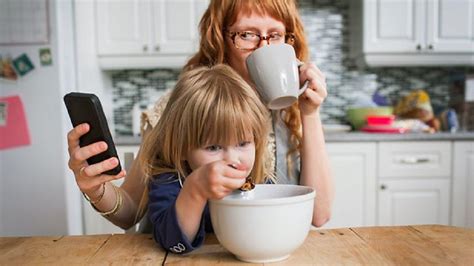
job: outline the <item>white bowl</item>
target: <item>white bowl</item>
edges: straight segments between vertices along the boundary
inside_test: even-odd
[[[240,192],[236,192],[220,200],[210,200],[210,215],[215,234],[220,243],[240,260],[250,262],[259,263],[279,261],[288,258],[291,253],[303,243],[311,227],[315,193],[314,188],[294,185],[262,184],[255,187],[247,197],[242,197]]]

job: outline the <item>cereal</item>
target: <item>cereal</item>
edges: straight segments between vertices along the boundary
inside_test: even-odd
[[[249,191],[255,188],[255,184],[252,181],[250,176],[246,178],[246,181],[240,188],[241,191]]]

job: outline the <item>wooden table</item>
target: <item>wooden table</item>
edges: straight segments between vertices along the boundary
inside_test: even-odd
[[[431,225],[421,226],[377,227],[349,228],[311,231],[304,244],[291,255],[289,259],[271,265],[334,264],[364,264],[377,265],[386,264],[409,265],[430,265],[434,264],[449,265],[474,265],[474,230],[470,229],[446,226]],[[196,264],[200,265],[219,264],[239,264],[252,265],[237,260],[221,246],[213,235],[208,235],[205,244],[199,249],[188,255],[177,255],[164,251],[155,245],[150,235],[141,234],[113,235],[39,237],[6,237],[0,238],[0,265],[51,264],[63,265],[74,264],[148,264],[152,265],[163,264]]]

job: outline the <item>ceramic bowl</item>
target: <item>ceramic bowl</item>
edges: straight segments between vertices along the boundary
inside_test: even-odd
[[[355,130],[359,130],[361,128],[366,124],[367,120],[366,120],[368,116],[375,115],[392,115],[393,113],[393,108],[391,107],[353,107],[348,109],[347,108],[346,116],[347,114],[347,119],[351,124],[354,128]]]
[[[243,261],[257,263],[271,262],[283,260],[289,257],[291,253],[303,243],[311,227],[315,192],[313,188],[304,186],[272,184],[262,184],[257,186],[243,198],[241,192],[237,191],[221,200],[210,200],[209,204],[212,224],[217,238],[223,247]]]

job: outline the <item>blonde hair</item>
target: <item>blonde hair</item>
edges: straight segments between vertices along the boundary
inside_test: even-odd
[[[254,12],[261,15],[268,15],[282,22],[285,26],[287,32],[291,32],[295,35],[295,40],[293,44],[297,58],[303,62],[308,60],[309,54],[303,26],[294,0],[211,0],[208,8],[205,12],[200,22],[199,28],[201,36],[199,50],[186,64],[185,69],[191,69],[197,66],[209,66],[222,63],[227,63],[227,50],[225,46],[225,29],[235,23],[239,14],[250,14]],[[288,175],[291,175],[293,166],[291,155],[297,152],[301,147],[302,138],[301,127],[301,121],[297,102],[279,113],[290,132],[289,137],[290,148],[287,154]]]
[[[181,75],[160,119],[144,141],[140,154],[139,161],[144,168],[146,184],[153,175],[169,172],[174,172],[185,178],[191,171],[183,159],[191,150],[212,144],[232,145],[236,142],[253,138],[255,145],[255,163],[250,175],[255,183],[264,183],[269,177],[269,171],[265,166],[265,152],[270,123],[270,114],[258,97],[255,91],[230,67],[226,65],[221,64],[211,67],[200,67],[185,72]]]

